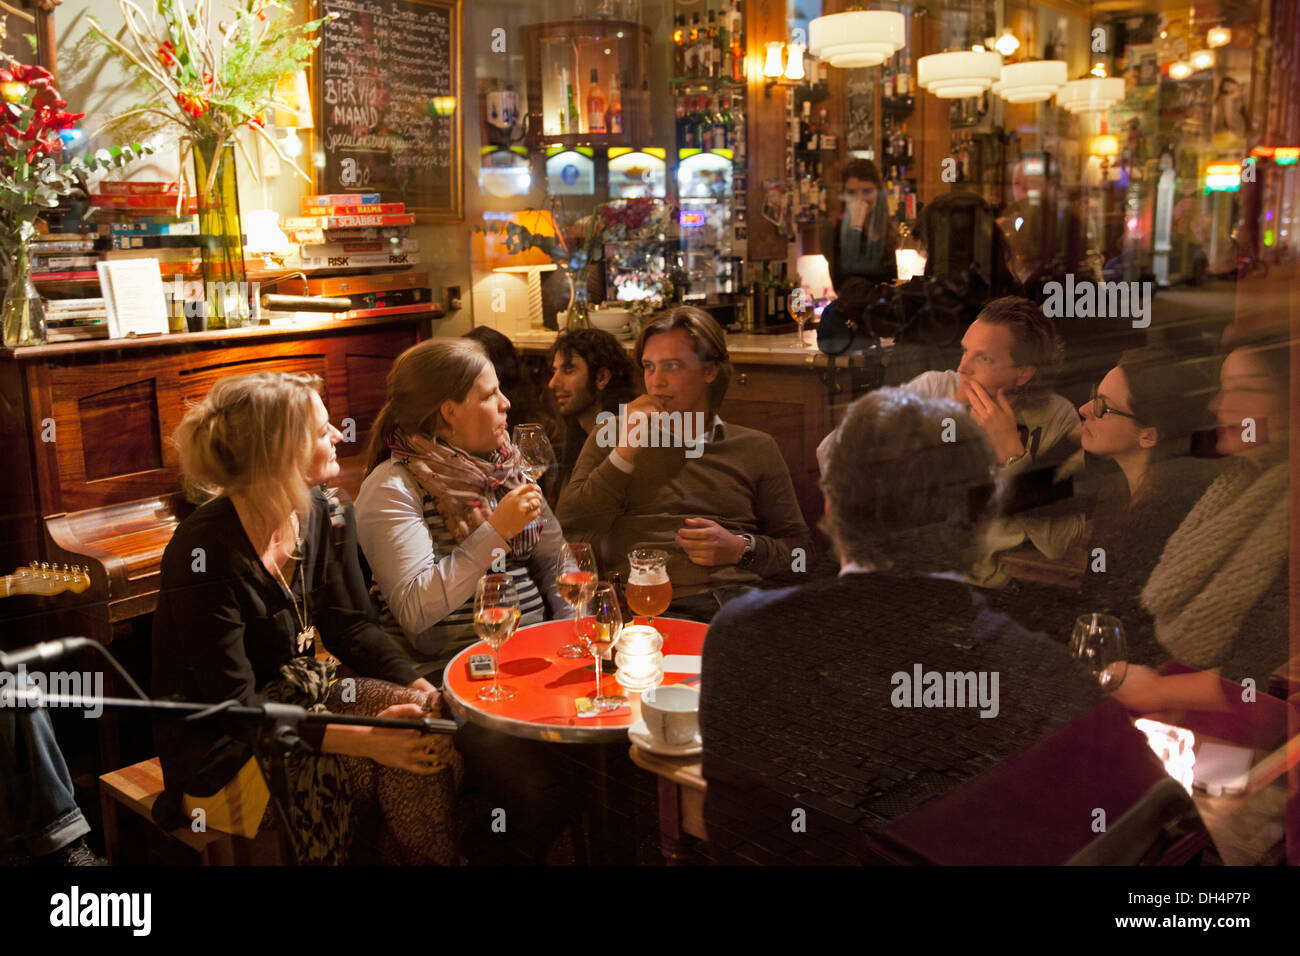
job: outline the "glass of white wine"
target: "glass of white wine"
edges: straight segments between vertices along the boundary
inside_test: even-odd
[[[578,629],[582,609],[590,597],[597,583],[597,569],[594,551],[588,543],[566,541],[561,547],[557,560],[556,586],[561,597],[574,611],[574,642],[563,646],[556,651],[559,657],[570,659],[583,659],[591,652]]]
[[[607,696],[602,694],[601,683],[603,660],[611,651],[621,635],[623,623],[619,599],[612,584],[602,583],[596,586],[588,602],[584,622],[594,660],[596,679],[596,695],[591,701],[598,711],[607,711],[616,709],[628,703],[625,696]]]
[[[535,423],[523,423],[513,428],[512,441],[518,450],[523,461],[523,470],[530,480],[537,483],[557,461],[555,453],[543,426]]]
[[[487,574],[479,581],[476,591],[474,609],[475,630],[478,636],[492,648],[494,660],[494,677],[492,685],[479,691],[478,699],[491,702],[503,701],[514,697],[516,693],[513,688],[500,684],[499,678],[500,662],[500,648],[514,632],[520,619],[520,603],[512,578],[507,574]]]
[[[1104,693],[1111,693],[1123,683],[1127,670],[1127,651],[1125,635],[1122,623],[1119,619],[1108,615],[1093,613],[1079,616],[1076,620],[1070,643],[1070,650],[1073,656],[1092,672]]]
[[[807,321],[813,317],[815,310],[815,302],[808,290],[802,287],[796,287],[790,293],[787,300],[787,308],[797,325],[798,348],[810,348],[815,346],[805,340],[804,331]]]

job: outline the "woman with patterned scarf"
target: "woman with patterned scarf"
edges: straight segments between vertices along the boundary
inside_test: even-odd
[[[517,448],[510,441],[507,419],[510,403],[500,390],[494,367],[479,342],[467,339],[431,339],[409,349],[397,358],[388,377],[388,399],[372,428],[368,467],[356,506],[359,543],[372,569],[381,625],[419,673],[439,684],[447,661],[477,640],[473,620],[474,591],[483,575],[500,569],[512,575],[520,602],[522,627],[552,618],[572,615],[555,588],[556,566],[564,535],[537,485],[526,480]],[[562,819],[557,817],[556,782],[544,745],[515,739],[466,723],[454,739],[472,783],[510,813],[512,835],[537,838],[530,855],[542,857]]]
[[[1252,679],[1258,695],[1266,694],[1271,672],[1288,657],[1289,411],[1289,350],[1286,336],[1265,333],[1234,341],[1220,372],[1220,391],[1210,406],[1217,419],[1218,451],[1233,457],[1168,541],[1142,593],[1142,605],[1154,618],[1156,638],[1174,661],[1196,671],[1162,675],[1149,668],[1131,665],[1115,697],[1135,712],[1182,709],[1235,710],[1242,694],[1224,683]]]
[[[473,625],[473,595],[479,579],[496,568],[512,575],[521,604],[521,626],[544,621],[548,602],[555,616],[571,615],[555,588],[555,563],[564,537],[539,488],[524,476],[518,451],[509,440],[507,414],[511,404],[501,392],[493,366],[481,346],[472,340],[431,339],[405,351],[395,362],[388,379],[388,400],[372,428],[368,470],[357,500],[358,536],[373,573],[383,626],[420,673],[437,682],[448,659],[478,640]]]

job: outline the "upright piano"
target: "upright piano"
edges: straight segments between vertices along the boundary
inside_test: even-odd
[[[180,488],[176,451],[169,440],[190,404],[202,399],[216,380],[229,375],[269,371],[317,374],[324,382],[324,399],[333,422],[346,432],[338,451],[341,469],[338,482],[355,497],[361,478],[370,427],[384,403],[387,373],[396,355],[429,334],[429,314],[201,332],[146,338],[64,343],[0,351],[0,439],[6,461],[0,468],[0,574],[32,561],[87,566],[92,584],[84,593],[53,598],[17,597],[0,604],[0,647],[77,634],[107,643],[156,606],[161,555],[178,523],[191,509]]]

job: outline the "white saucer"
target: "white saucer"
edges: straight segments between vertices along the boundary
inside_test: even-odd
[[[670,745],[657,742],[650,735],[644,719],[638,719],[628,730],[629,739],[637,746],[652,753],[668,756],[687,756],[702,753],[702,740],[697,733],[694,743],[682,745]]]

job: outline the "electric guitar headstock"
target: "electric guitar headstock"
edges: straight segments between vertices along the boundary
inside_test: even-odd
[[[18,568],[13,574],[4,576],[0,592],[0,597],[22,594],[33,594],[45,596],[53,596],[64,592],[81,593],[87,590],[92,583],[86,567],[33,562],[27,566]]]

